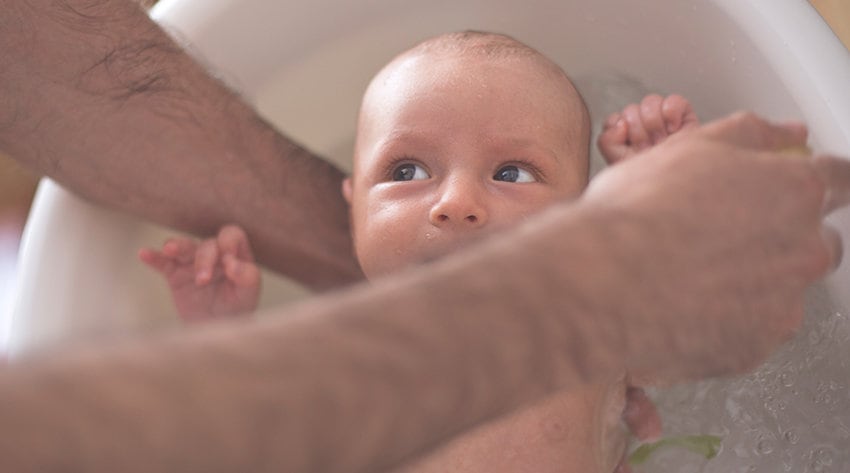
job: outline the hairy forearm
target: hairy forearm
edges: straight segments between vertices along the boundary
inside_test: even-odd
[[[457,433],[553,391],[604,378],[623,370],[624,345],[610,325],[620,323],[586,309],[580,280],[568,280],[558,271],[547,272],[545,262],[589,268],[580,278],[614,273],[602,255],[599,235],[582,229],[577,218],[563,229],[567,243],[555,262],[544,241],[524,240],[523,250],[507,251],[517,243],[510,237],[440,262],[431,267],[306,303],[287,315],[252,324],[213,326],[167,340],[143,341],[106,352],[77,353],[13,368],[0,376],[0,414],[6,434],[0,436],[0,461],[8,471],[229,471],[356,472],[379,471],[425,451]]]
[[[77,0],[27,2],[3,0],[0,37],[0,148],[37,173],[48,175],[84,197],[192,233],[210,235],[225,223],[238,223],[247,230],[262,262],[316,288],[339,285],[362,277],[351,252],[346,206],[339,192],[342,173],[271,129],[250,107],[196,64],[130,0],[101,1]]]

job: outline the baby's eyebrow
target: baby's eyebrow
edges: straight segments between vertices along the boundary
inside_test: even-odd
[[[394,127],[392,131],[388,132],[386,139],[390,140],[394,140],[410,138],[418,138],[423,135],[422,131],[416,127]]]
[[[501,137],[493,137],[488,140],[494,148],[502,150],[506,149],[529,150],[533,152],[535,156],[543,156],[544,158],[551,159],[555,164],[559,161],[556,153],[548,147],[544,146],[533,140],[525,138]]]
[[[437,142],[437,137],[434,137],[415,129],[402,129],[398,130],[394,130],[381,139],[376,144],[376,150],[381,151],[400,145],[423,147],[426,146],[434,146]]]

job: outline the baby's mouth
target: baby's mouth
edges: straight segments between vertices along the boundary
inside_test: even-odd
[[[429,263],[435,261],[452,254],[466,250],[468,247],[473,246],[478,242],[484,239],[484,233],[471,236],[467,236],[462,238],[454,238],[447,242],[440,242],[438,238],[433,239],[434,243],[427,248],[419,260],[420,263]]]

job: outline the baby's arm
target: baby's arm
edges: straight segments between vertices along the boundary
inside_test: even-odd
[[[603,130],[598,139],[597,143],[606,161],[611,164],[624,160],[658,144],[669,136],[699,126],[699,121],[687,99],[675,94],[664,97],[657,95],[648,95],[638,104],[629,104],[621,112],[610,115],[607,119]]]
[[[664,97],[657,95],[648,95],[638,104],[630,104],[620,112],[609,115],[597,143],[607,163],[614,164],[631,157],[662,142],[670,136],[699,126],[699,121],[689,101],[683,97],[675,94]],[[626,404],[622,417],[632,433],[638,440],[645,441],[654,440],[660,437],[662,429],[660,416],[654,404],[647,396],[642,388],[634,385],[630,382],[626,390]],[[616,473],[631,472],[627,464],[622,463]]]
[[[260,287],[260,272],[255,262],[246,234],[240,227],[229,225],[222,228],[217,236],[199,242],[189,238],[174,238],[167,240],[160,251],[144,248],[139,251],[139,258],[166,278],[179,314],[184,321],[195,322],[250,313],[256,309]]]

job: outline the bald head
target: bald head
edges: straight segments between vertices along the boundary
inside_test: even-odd
[[[516,84],[515,90],[507,91],[512,94],[523,94],[532,88],[542,89],[554,103],[562,107],[562,113],[540,118],[544,120],[551,120],[563,115],[571,123],[565,137],[571,141],[586,165],[580,171],[586,181],[588,169],[587,163],[590,139],[590,121],[587,108],[576,88],[562,68],[535,49],[507,35],[473,30],[443,34],[426,40],[399,54],[378,72],[367,88],[360,111],[358,129],[358,142],[360,138],[360,132],[377,107],[384,107],[386,103],[374,103],[383,101],[385,88],[401,85],[395,82],[409,79],[411,69],[415,67],[429,67],[427,63],[455,61],[467,63],[466,72],[471,72],[465,77],[445,77],[446,80],[478,80],[482,83],[488,79],[475,74],[475,64],[500,64],[512,68],[520,68],[528,72],[529,80]],[[359,146],[355,151],[355,161],[359,150]],[[461,75],[464,70],[454,71]]]
[[[448,54],[466,54],[483,56],[495,59],[509,57],[536,57],[552,64],[547,58],[531,47],[507,35],[496,33],[469,30],[465,31],[449,33],[430,38],[418,44],[400,55],[424,53]]]

